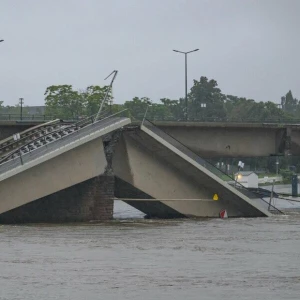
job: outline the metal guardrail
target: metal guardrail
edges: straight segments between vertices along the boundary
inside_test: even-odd
[[[0,176],[9,171],[19,166],[25,165],[25,164],[43,156],[60,149],[85,137],[91,135],[98,130],[103,130],[122,122],[127,118],[123,117],[124,111],[120,111],[122,112],[117,113],[93,123],[88,124],[88,125],[77,130],[69,134],[49,143],[44,145],[21,156],[16,157],[9,160],[0,164]],[[28,145],[23,145],[22,147],[10,153],[10,155],[17,152],[22,148]],[[40,137],[39,140],[41,140],[45,137]]]
[[[234,185],[230,185],[248,197],[253,199],[258,198],[262,201],[269,206],[269,203],[262,198],[256,195],[251,191],[250,191],[240,183],[227,174],[222,171],[212,164],[199,156],[186,146],[170,135],[164,131],[159,128],[149,120],[145,119],[141,126],[144,126],[155,134],[157,135],[186,155],[191,159],[202,166],[221,179],[226,182],[234,182]],[[272,205],[271,207],[278,212],[283,214],[284,213]]]
[[[224,118],[206,118],[194,119],[190,118],[187,120],[183,119],[167,118],[155,118],[155,117],[150,120],[153,122],[157,121],[174,122],[199,122],[224,123],[251,123],[258,124],[262,123],[281,124],[300,124],[300,119],[278,119],[274,118],[261,120],[253,119],[249,119],[245,118],[241,119],[237,118],[232,119]]]
[[[225,123],[248,123],[261,124],[265,123],[276,124],[300,124],[300,119],[286,118],[276,118],[278,117],[271,118],[267,118],[263,120],[259,120],[252,118],[219,118],[213,117],[193,118],[189,118],[187,121],[185,118],[163,117],[155,117],[155,116],[151,118],[147,117],[153,122],[159,121],[168,122],[177,122],[181,123],[186,122],[196,122]],[[19,114],[0,114],[0,120],[14,121],[48,121],[59,118],[60,119],[65,119],[56,116],[43,114],[31,114],[33,115],[23,114],[22,116]],[[68,121],[72,122],[76,122],[86,118],[77,117],[69,120]],[[97,115],[95,113],[94,117]]]
[[[57,118],[54,117],[54,116],[42,114],[36,114],[28,115],[23,114],[22,116],[19,114],[0,114],[0,120],[7,121],[49,121]]]
[[[187,120],[184,118],[176,118],[170,117],[172,118],[165,117],[167,118],[161,117],[149,117],[148,115],[147,119],[154,123],[157,122],[173,122],[184,123],[188,122],[211,123],[245,123],[262,124],[266,123],[275,124],[300,124],[300,119],[278,118],[267,118],[262,120],[258,120],[253,118],[216,118],[212,117],[198,118],[190,118]],[[142,116],[139,117],[134,119],[142,121]]]
[[[87,116],[82,117],[78,117],[70,119],[65,119],[58,116],[43,114],[31,114],[33,115],[23,114],[21,117],[21,114],[0,114],[0,121],[50,121],[55,119],[59,119],[74,123],[75,122],[80,122],[83,120],[90,118],[95,118],[97,114],[94,114],[90,116],[86,117]],[[106,109],[101,113],[99,117],[103,117],[104,114],[108,115],[110,111],[110,109]]]
[[[89,117],[81,120],[77,122],[66,125],[58,119],[48,122],[42,124],[44,125],[39,125],[32,128],[33,129],[28,129],[21,133],[20,132],[21,138],[15,142],[10,136],[10,141],[5,143],[2,147],[0,142],[0,156],[1,154],[0,164],[4,162],[8,158],[15,153],[24,147],[28,146],[30,144],[38,141],[42,138],[46,138],[49,135],[55,134],[67,129],[68,128],[74,128],[77,130],[89,124],[94,122],[95,114]],[[42,133],[45,131],[47,132],[46,127],[47,129],[48,123],[51,128],[53,126],[57,128],[50,131],[47,133]],[[108,116],[108,111],[103,111],[100,117],[102,119]],[[2,151],[10,147],[12,147],[12,150],[6,151],[6,155],[1,155]]]
[[[48,132],[48,128],[52,129],[53,130],[49,132],[55,132],[56,130],[52,128],[55,128],[61,126],[60,121],[58,120],[54,120],[34,127],[32,129],[28,129],[24,131],[19,133],[20,135],[20,139],[14,141],[13,136],[12,136],[2,141],[0,141],[0,165],[2,162],[3,158],[5,158],[8,154],[25,145],[34,142],[37,138],[35,137],[43,134],[43,132]]]

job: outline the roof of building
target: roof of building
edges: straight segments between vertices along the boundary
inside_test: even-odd
[[[253,171],[240,171],[235,174],[240,174],[244,176],[248,176],[252,174],[252,173],[256,175],[258,175]]]

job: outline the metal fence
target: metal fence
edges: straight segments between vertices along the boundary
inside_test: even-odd
[[[89,116],[78,116],[74,118],[70,119],[65,119],[60,116],[49,115],[43,114],[15,114],[0,114],[0,120],[7,121],[49,121],[57,119],[63,119],[64,121],[71,122],[78,122],[85,119],[91,118],[96,116],[96,114]],[[109,109],[107,109],[102,111],[99,117],[107,116],[112,114]],[[126,108],[125,110],[121,110],[123,111],[127,111]]]
[[[278,124],[300,124],[300,119],[286,118],[278,118],[276,117],[272,118],[268,118],[260,120],[253,118],[219,118],[215,117],[193,118],[188,118],[188,120],[182,117],[182,118],[165,117],[151,116],[147,116],[147,119],[150,120],[155,123],[156,122],[184,122],[215,123],[250,123],[259,124],[263,123]],[[135,119],[142,121],[142,117],[139,117]]]
[[[136,122],[142,122],[143,118],[146,116],[147,119],[154,123],[159,122],[175,122],[182,123],[186,122],[205,123],[238,123],[261,124],[300,124],[300,119],[292,118],[276,118],[278,117],[261,119],[249,118],[216,118],[212,117],[198,118],[188,118],[187,120],[184,118],[165,117],[152,115],[147,113],[148,114],[138,114],[140,115],[131,114],[131,118]]]
[[[253,118],[218,118],[214,117],[192,118],[188,117],[188,121],[184,118],[180,118],[155,116],[146,117],[153,122],[181,122],[216,123],[249,123],[260,124],[264,123],[273,124],[300,124],[300,119],[279,118],[277,117],[271,118],[267,118],[262,120],[258,120]],[[58,116],[49,115],[43,114],[31,114],[33,115],[23,114],[21,117],[21,114],[0,114],[0,120],[7,121],[48,121],[56,119],[62,119]],[[84,118],[82,117],[75,117],[77,118],[68,119],[67,121],[71,122],[75,122]],[[138,117],[131,114],[134,119],[142,121],[144,113],[140,113],[142,114]],[[105,111],[108,112],[109,108]]]
[[[27,115],[13,114],[0,114],[0,120],[7,121],[49,121],[57,118],[54,117],[56,116],[37,114]]]

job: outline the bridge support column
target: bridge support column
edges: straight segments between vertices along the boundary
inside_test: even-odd
[[[114,176],[100,175],[65,189],[39,199],[24,205],[1,214],[0,217],[0,223],[7,223],[11,224],[16,223],[37,223],[41,222],[45,223],[76,222],[99,221],[109,220],[113,218],[114,180]]]

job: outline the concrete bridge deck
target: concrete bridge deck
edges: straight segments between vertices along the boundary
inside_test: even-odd
[[[104,173],[107,164],[102,141],[103,136],[130,123],[130,119],[115,117],[101,120],[67,136],[45,146],[39,148],[22,156],[22,162],[20,158],[12,159],[0,165],[0,214],[59,191],[96,177]]]
[[[130,123],[130,120],[127,118],[120,118],[116,117],[114,118],[110,118],[94,123],[89,126],[83,128],[79,131],[75,131],[71,134],[46,145],[33,151],[19,157],[10,160],[0,165],[0,181],[26,169],[47,160],[79,146],[98,137],[102,136],[116,129],[124,126]]]
[[[204,158],[227,157],[260,157],[274,155],[300,155],[300,124],[285,124],[263,123],[232,123],[212,122],[208,123],[198,122],[165,122],[155,121],[156,125],[188,147],[200,156]]]

